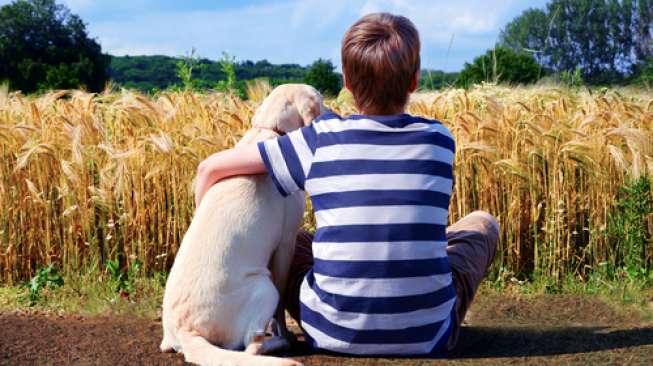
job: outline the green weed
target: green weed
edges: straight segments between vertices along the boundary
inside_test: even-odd
[[[59,271],[51,264],[45,267],[42,267],[37,270],[36,275],[31,278],[28,285],[28,295],[24,299],[28,300],[30,305],[35,305],[40,299],[40,294],[41,290],[48,286],[60,287],[64,285],[64,278],[57,272]]]
[[[123,296],[128,296],[135,292],[135,280],[141,270],[142,264],[136,257],[132,262],[128,269],[121,269],[119,258],[115,258],[115,259],[107,261],[106,270],[109,275],[110,280],[113,291]]]
[[[609,237],[615,244],[611,262],[616,264],[615,268],[606,265],[601,271],[612,278],[646,279],[649,275],[649,270],[651,259],[648,254],[653,239],[649,233],[648,222],[653,211],[653,202],[649,177],[644,176],[637,179],[631,180],[619,190],[614,213],[610,218],[607,233]]]

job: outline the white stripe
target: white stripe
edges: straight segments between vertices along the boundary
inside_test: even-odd
[[[264,141],[264,146],[271,164],[275,176],[286,193],[290,194],[298,190],[299,188],[295,183],[289,171],[277,140]]]
[[[406,205],[398,205],[396,206],[364,206],[337,208],[322,210],[315,212],[315,217],[319,227],[323,227],[337,225],[355,225],[378,224],[403,224],[434,223],[446,225],[448,218],[448,210],[444,208],[428,206]]]
[[[435,307],[402,313],[384,314],[371,314],[340,311],[321,301],[308,285],[305,280],[302,284],[300,292],[303,295],[301,300],[304,305],[323,316],[329,321],[334,324],[351,329],[358,330],[397,330],[412,327],[418,327],[444,320],[450,313],[455,301],[455,296],[448,301]]]
[[[311,162],[313,159],[313,155],[311,151],[306,142],[301,130],[297,130],[288,134],[288,135],[300,161],[305,177],[307,176],[310,168]]]
[[[405,344],[360,344],[348,343],[331,337],[319,330],[302,321],[302,326],[307,333],[316,341],[318,347],[324,349],[337,352],[361,355],[370,354],[386,354],[409,355],[416,355],[429,353],[438,342],[443,335],[452,319],[449,317],[443,324],[432,341],[419,343]]]
[[[336,132],[340,132],[350,130],[365,130],[381,132],[394,132],[399,133],[408,132],[427,131],[432,130],[435,125],[441,126],[440,124],[414,123],[409,124],[401,128],[390,127],[380,122],[375,121],[371,119],[358,119],[354,120],[348,119],[331,119],[320,121],[313,125],[317,133]],[[440,128],[435,131],[440,131]]]
[[[331,260],[366,261],[379,260],[406,260],[442,258],[446,256],[446,250],[447,242],[433,241],[405,241],[401,242],[358,242],[354,243],[316,242],[312,243],[313,256],[318,259]]]
[[[455,140],[452,134],[447,127],[439,123],[435,123],[430,125],[429,124],[430,130],[430,131],[434,131],[439,133],[450,138],[450,139],[455,141]]]
[[[451,284],[452,279],[450,273],[428,276],[400,278],[382,278],[378,279],[358,278],[337,278],[314,273],[315,280],[318,287],[327,292],[344,296],[363,297],[395,297],[419,295],[434,292]]]
[[[308,179],[305,184],[306,191],[313,196],[326,193],[362,190],[431,190],[451,195],[452,183],[451,179],[436,176],[417,174],[362,174],[360,175],[340,175]]]
[[[338,144],[321,147],[316,150],[314,162],[338,160],[428,160],[439,161],[450,164],[453,160],[454,154],[451,150],[436,145],[430,144],[400,145],[385,145],[381,146],[377,145],[361,144]]]

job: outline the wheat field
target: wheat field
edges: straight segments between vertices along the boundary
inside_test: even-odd
[[[169,268],[193,213],[192,183],[198,162],[210,154],[233,145],[248,127],[255,108],[271,89],[266,83],[254,83],[248,88],[248,102],[227,94],[186,91],[163,92],[151,97],[126,90],[92,94],[79,91],[58,91],[32,98],[0,89],[0,282],[11,284],[30,277],[38,267],[54,263],[66,273],[93,266],[101,268],[107,259],[121,257],[126,266],[138,259],[149,273]],[[451,222],[476,209],[484,209],[498,217],[502,230],[495,270],[499,268],[521,276],[537,273],[558,278],[567,273],[583,276],[601,264],[619,265],[625,249],[606,232],[620,189],[629,179],[653,174],[653,93],[636,90],[574,90],[552,87],[508,87],[485,85],[466,90],[451,89],[440,92],[414,94],[408,108],[409,113],[438,119],[448,126],[456,138],[455,185],[450,210]],[[326,102],[329,107],[342,114],[355,112],[350,97],[345,94]],[[653,261],[653,244],[643,243],[642,261],[649,266]],[[653,232],[653,216],[645,217],[649,235]],[[307,213],[305,226],[313,225]]]

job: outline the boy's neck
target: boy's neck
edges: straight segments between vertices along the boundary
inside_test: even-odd
[[[360,110],[360,114],[368,116],[389,116],[398,115],[406,113],[405,108],[402,108],[395,111],[383,113],[379,113],[378,111]]]

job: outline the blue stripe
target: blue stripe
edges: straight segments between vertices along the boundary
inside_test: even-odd
[[[419,224],[415,223],[407,224],[390,224],[364,225],[351,225],[329,226],[318,228],[314,241],[317,242],[380,242],[403,241],[446,241],[446,226],[437,224]]]
[[[338,160],[313,163],[311,169],[308,179],[340,175],[380,174],[420,174],[438,176],[449,179],[453,179],[452,165],[443,162],[431,160],[364,160]]]
[[[295,183],[300,189],[304,190],[304,185],[305,179],[303,169],[301,163],[292,143],[289,136],[285,135],[278,138],[277,140],[285,163],[291,176]]]
[[[437,207],[447,209],[449,208],[450,196],[444,193],[426,190],[361,190],[357,191],[352,191],[328,193],[312,196],[311,200],[314,211],[348,207],[371,206],[404,205],[423,206]]]
[[[376,116],[372,115],[360,115],[356,114],[343,117],[333,112],[328,112],[315,119],[314,123],[319,121],[337,119],[341,120],[345,119],[352,120],[359,120],[366,119],[381,123],[391,127],[398,127],[402,128],[413,123],[438,124],[442,125],[440,121],[410,115],[405,113],[396,115],[388,115],[384,116],[380,115]]]
[[[447,329],[445,331],[441,336],[441,337],[436,344],[429,353],[430,356],[436,358],[442,358],[447,357],[447,351],[446,346],[448,342],[452,332],[455,320],[454,316],[455,308],[455,303],[449,316],[451,320],[448,325]]]
[[[323,332],[331,337],[344,342],[359,344],[407,344],[427,342],[432,341],[445,320],[432,323],[421,326],[411,327],[401,329],[365,330],[356,330],[340,326],[332,323],[319,313],[313,311],[303,304],[300,304],[300,315],[301,321]]]
[[[449,262],[447,257],[438,258],[407,260],[360,261],[327,260],[315,258],[313,267],[314,273],[331,277],[346,278],[355,278],[382,279],[432,276],[446,274],[451,272]]]
[[[332,111],[325,112],[327,113],[322,114],[314,119],[313,124],[314,124],[321,121],[334,119],[338,119],[342,120],[342,117]]]
[[[272,166],[266,151],[265,148],[264,142],[258,142],[257,145],[258,149],[268,173],[272,180],[274,184],[283,197],[288,196],[288,194],[278,180]]]
[[[341,132],[326,132],[318,134],[318,147],[328,146],[342,144],[360,144],[383,145],[401,145],[424,144],[433,144],[450,150],[455,153],[455,144],[453,139],[445,135],[438,132],[426,131],[404,132],[377,131],[363,130],[346,130]]]
[[[310,126],[305,127],[300,130],[305,140],[307,145],[312,153],[315,154],[315,153],[317,146],[317,134],[315,130],[313,125],[308,125]]]
[[[357,297],[334,294],[324,291],[316,284],[312,268],[306,275],[307,283],[322,302],[334,308],[339,311],[345,312],[375,314],[392,314],[403,313],[425,309],[434,308],[443,304],[456,296],[456,292],[453,283],[436,291],[418,295],[395,297]]]

